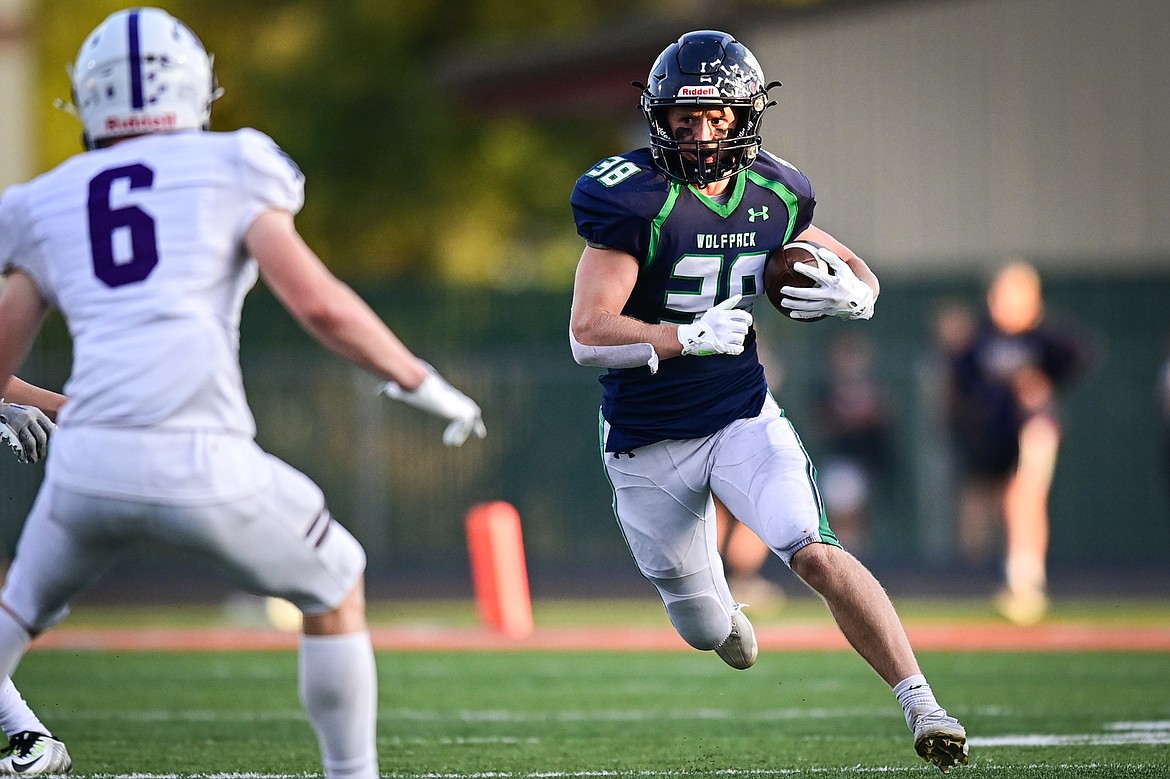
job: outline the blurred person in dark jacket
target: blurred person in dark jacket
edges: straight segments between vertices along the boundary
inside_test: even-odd
[[[978,496],[990,489],[1000,502],[1004,534],[1004,585],[996,600],[1000,613],[1016,624],[1032,624],[1042,619],[1048,608],[1046,561],[1049,541],[1048,500],[1062,434],[1057,408],[1057,394],[1082,374],[1090,357],[1090,342],[1083,333],[1046,315],[1040,275],[1031,264],[1017,259],[1002,266],[992,278],[986,293],[986,314],[968,348],[959,352],[953,364],[954,402],[952,421],[964,476],[964,496],[959,509],[958,540],[961,554],[972,563],[984,558],[995,535]]]

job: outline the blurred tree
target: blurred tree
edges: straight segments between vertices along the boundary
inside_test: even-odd
[[[495,114],[442,87],[433,75],[446,61],[483,45],[498,50],[530,46],[532,41],[570,41],[619,12],[627,16],[663,4],[662,0],[595,0],[578,3],[550,3],[544,0],[258,0],[162,0],[156,3],[190,24],[216,56],[217,75],[227,94],[215,105],[215,128],[251,126],[271,134],[307,173],[309,199],[298,223],[310,242],[339,273],[358,281],[410,276],[481,286],[569,286],[580,247],[568,215],[567,199],[576,175],[615,147],[618,122],[542,117],[538,110],[522,117]],[[69,95],[66,73],[85,34],[109,13],[131,4],[112,0],[42,0],[34,16],[42,73],[40,169],[48,168],[78,150],[79,129],[75,121],[51,108],[53,99]]]

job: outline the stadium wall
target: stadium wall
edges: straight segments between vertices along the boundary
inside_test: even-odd
[[[1170,252],[1170,148],[1164,140],[1170,116],[1165,84],[1170,81],[1170,29],[1164,0],[957,0],[921,2],[867,3],[831,13],[779,14],[775,21],[735,31],[755,51],[768,77],[785,84],[772,94],[778,102],[764,120],[765,145],[808,174],[819,192],[818,223],[869,257],[879,258],[888,275],[968,273],[972,262],[986,268],[1010,254],[1043,259],[1047,271],[1092,270],[1105,258],[1132,268],[1156,268]],[[948,258],[965,258],[962,265],[944,262]]]

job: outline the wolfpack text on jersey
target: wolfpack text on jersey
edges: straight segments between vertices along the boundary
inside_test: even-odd
[[[741,306],[749,309],[763,290],[763,267],[768,255],[811,225],[816,196],[808,179],[791,165],[763,150],[751,168],[735,174],[726,199],[712,200],[691,187],[666,177],[653,163],[649,149],[645,148],[601,161],[577,180],[571,199],[578,232],[588,243],[626,252],[640,261],[638,279],[622,313],[649,323],[691,323],[710,308],[736,294],[745,296]],[[755,337],[751,331],[741,355],[683,356],[664,361],[654,375],[647,367],[609,370],[601,379],[603,390],[602,414],[611,427],[604,450],[622,453],[660,440],[696,438],[712,434],[734,420],[758,414],[768,389],[758,358]]]

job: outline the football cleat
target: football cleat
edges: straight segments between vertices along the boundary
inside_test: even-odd
[[[732,627],[730,635],[713,651],[731,667],[742,670],[748,669],[755,663],[758,653],[758,647],[753,627],[747,617],[742,613],[742,603],[736,607],[731,617]]]
[[[72,767],[71,759],[64,743],[48,734],[31,731],[23,731],[12,736],[7,747],[0,751],[0,755],[5,755],[0,761],[0,775],[61,774],[68,773]]]
[[[923,760],[936,766],[944,773],[948,773],[952,767],[969,764],[968,747],[965,730],[958,720],[946,714],[945,710],[937,709],[933,712],[916,716],[913,729],[915,750]]]

